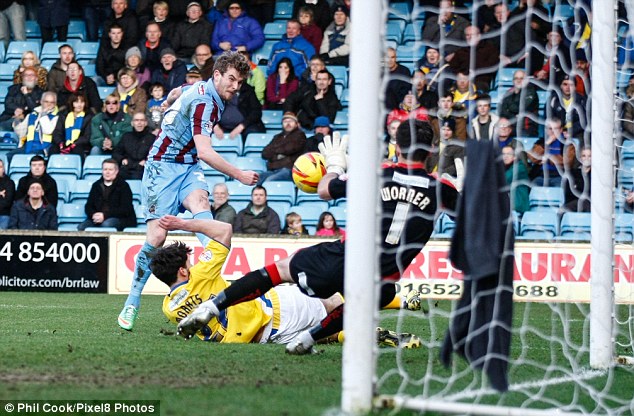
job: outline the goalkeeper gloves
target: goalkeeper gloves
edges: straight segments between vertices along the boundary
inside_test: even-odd
[[[327,173],[334,173],[339,176],[344,174],[347,166],[346,157],[346,152],[348,140],[348,135],[341,136],[339,132],[334,132],[332,137],[328,135],[324,137],[323,143],[318,144],[319,152],[324,156]]]

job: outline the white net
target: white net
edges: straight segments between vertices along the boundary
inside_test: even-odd
[[[463,286],[463,274],[448,261],[449,240],[456,224],[450,216],[439,212],[434,235],[420,255],[411,263],[399,285],[402,296],[417,288],[423,296],[422,311],[382,311],[379,325],[420,336],[422,348],[404,349],[378,348],[374,407],[409,408],[424,412],[471,414],[634,414],[634,401],[631,387],[634,382],[634,261],[632,204],[626,200],[634,184],[634,103],[634,85],[628,89],[630,76],[634,71],[634,40],[625,14],[618,21],[618,43],[590,45],[592,29],[599,30],[602,22],[594,20],[590,1],[547,3],[530,1],[524,10],[515,2],[503,2],[501,7],[492,1],[476,0],[468,7],[456,4],[453,14],[480,28],[481,42],[492,42],[502,56],[495,60],[508,65],[488,67],[479,46],[452,32],[464,22],[454,18],[437,25],[439,33],[431,35],[435,17],[444,13],[436,2],[420,2],[431,6],[397,2],[386,3],[386,45],[394,48],[398,62],[427,79],[426,90],[437,89],[441,102],[445,90],[452,88],[453,140],[464,122],[466,136],[490,135],[488,140],[507,141],[501,130],[506,120],[511,126],[515,163],[525,163],[527,177],[514,168],[510,188],[515,211],[506,223],[515,229],[514,295],[510,353],[508,357],[508,391],[503,393],[491,387],[491,375],[473,368],[487,364],[485,358],[472,364],[454,352],[450,367],[443,367],[439,354]],[[602,99],[598,90],[593,96],[590,65],[599,65],[597,48],[619,58],[613,95],[601,112],[617,121],[609,158],[616,180],[613,192],[616,205],[609,215],[615,225],[612,247],[604,252],[613,254],[614,289],[605,297],[613,322],[606,324],[611,359],[607,368],[592,368],[591,310],[596,307],[592,300],[591,240],[597,232],[591,229],[590,177],[584,169],[584,149],[597,139],[612,144],[613,137],[591,136],[591,100]],[[419,62],[433,46],[441,56],[468,60],[467,89],[453,87],[464,71],[457,62]],[[478,97],[489,96],[493,128],[478,124]],[[418,104],[409,107],[403,99],[397,109],[406,110],[406,117],[417,117],[416,107],[425,99],[411,86]],[[430,118],[440,120],[436,134],[441,135],[444,115],[428,107]],[[559,145],[549,143],[549,131],[560,129]],[[520,188],[525,186],[526,206],[521,208]],[[593,7],[614,7],[612,2],[594,2]],[[387,88],[391,72],[386,69],[383,86]],[[394,108],[387,108],[383,116],[395,115]],[[381,150],[389,157],[387,139]],[[466,339],[467,344],[478,335],[471,333]],[[455,103],[464,98],[464,107]],[[498,17],[510,12],[507,19]],[[446,144],[439,140],[441,151]]]

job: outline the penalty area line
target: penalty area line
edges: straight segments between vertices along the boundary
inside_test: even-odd
[[[540,388],[545,386],[558,385],[582,380],[586,381],[606,374],[606,370],[583,370],[580,373],[573,376],[568,376],[560,377],[544,380],[529,381],[521,383],[509,385],[509,392],[514,391],[521,391],[525,389]],[[457,401],[487,395],[497,395],[501,394],[497,390],[491,389],[480,389],[476,390],[468,390],[448,396],[444,397],[443,400],[450,401]]]

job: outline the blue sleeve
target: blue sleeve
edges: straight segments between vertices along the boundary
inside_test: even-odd
[[[262,28],[258,22],[252,18],[248,18],[248,32],[252,36],[245,46],[249,52],[257,49],[261,47],[264,43],[265,39]]]

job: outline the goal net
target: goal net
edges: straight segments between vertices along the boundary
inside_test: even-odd
[[[594,414],[634,414],[634,310],[634,215],[628,197],[634,186],[634,68],[634,33],[624,12],[617,15],[618,1],[477,1],[453,5],[453,14],[480,28],[481,42],[493,42],[502,55],[495,67],[485,66],[477,44],[451,32],[463,22],[455,17],[439,26],[439,41],[424,39],[425,28],[443,14],[442,2],[387,2],[353,2],[350,76],[350,149],[348,205],[348,236],[346,264],[346,340],[343,353],[342,410],[354,414],[387,407],[392,414],[408,408],[425,414],[535,415]],[[404,297],[412,288],[422,292],[421,311],[395,310],[376,312],[379,282],[375,260],[378,249],[378,164],[384,159],[387,112],[384,106],[387,85],[395,77],[386,66],[375,71],[373,63],[382,62],[388,46],[395,49],[397,60],[411,71],[423,68],[422,76],[434,84],[440,97],[453,86],[454,98],[467,97],[463,114],[454,109],[454,118],[464,117],[468,135],[486,134],[487,127],[479,125],[479,97],[488,96],[494,127],[489,139],[498,144],[507,139],[500,131],[505,121],[511,126],[515,164],[524,163],[530,177],[524,177],[513,167],[509,188],[514,212],[503,223],[515,231],[512,327],[509,355],[492,352],[493,338],[483,348],[490,353],[479,361],[470,361],[454,352],[448,368],[440,360],[440,349],[453,322],[465,279],[469,279],[447,259],[455,223],[451,212],[438,211],[433,238],[405,272],[397,287]],[[421,348],[380,348],[374,343],[376,325],[420,336]],[[508,390],[495,390],[486,363],[491,357],[508,362]],[[433,47],[446,59],[435,65],[420,60]],[[465,74],[448,60],[463,55],[466,47],[469,66]],[[454,92],[460,75],[466,75],[472,90]],[[516,188],[526,186],[526,209],[520,209]],[[494,318],[475,332],[492,331],[503,322]],[[551,144],[549,131],[562,130],[555,144]],[[427,108],[430,118],[440,117],[435,109]],[[590,171],[583,163],[591,150]],[[479,336],[471,331],[464,342]],[[467,306],[477,315],[476,302]],[[367,29],[381,26],[381,34]],[[537,164],[540,175],[530,169]],[[517,51],[518,36],[523,38]],[[376,137],[376,146],[368,145]]]

